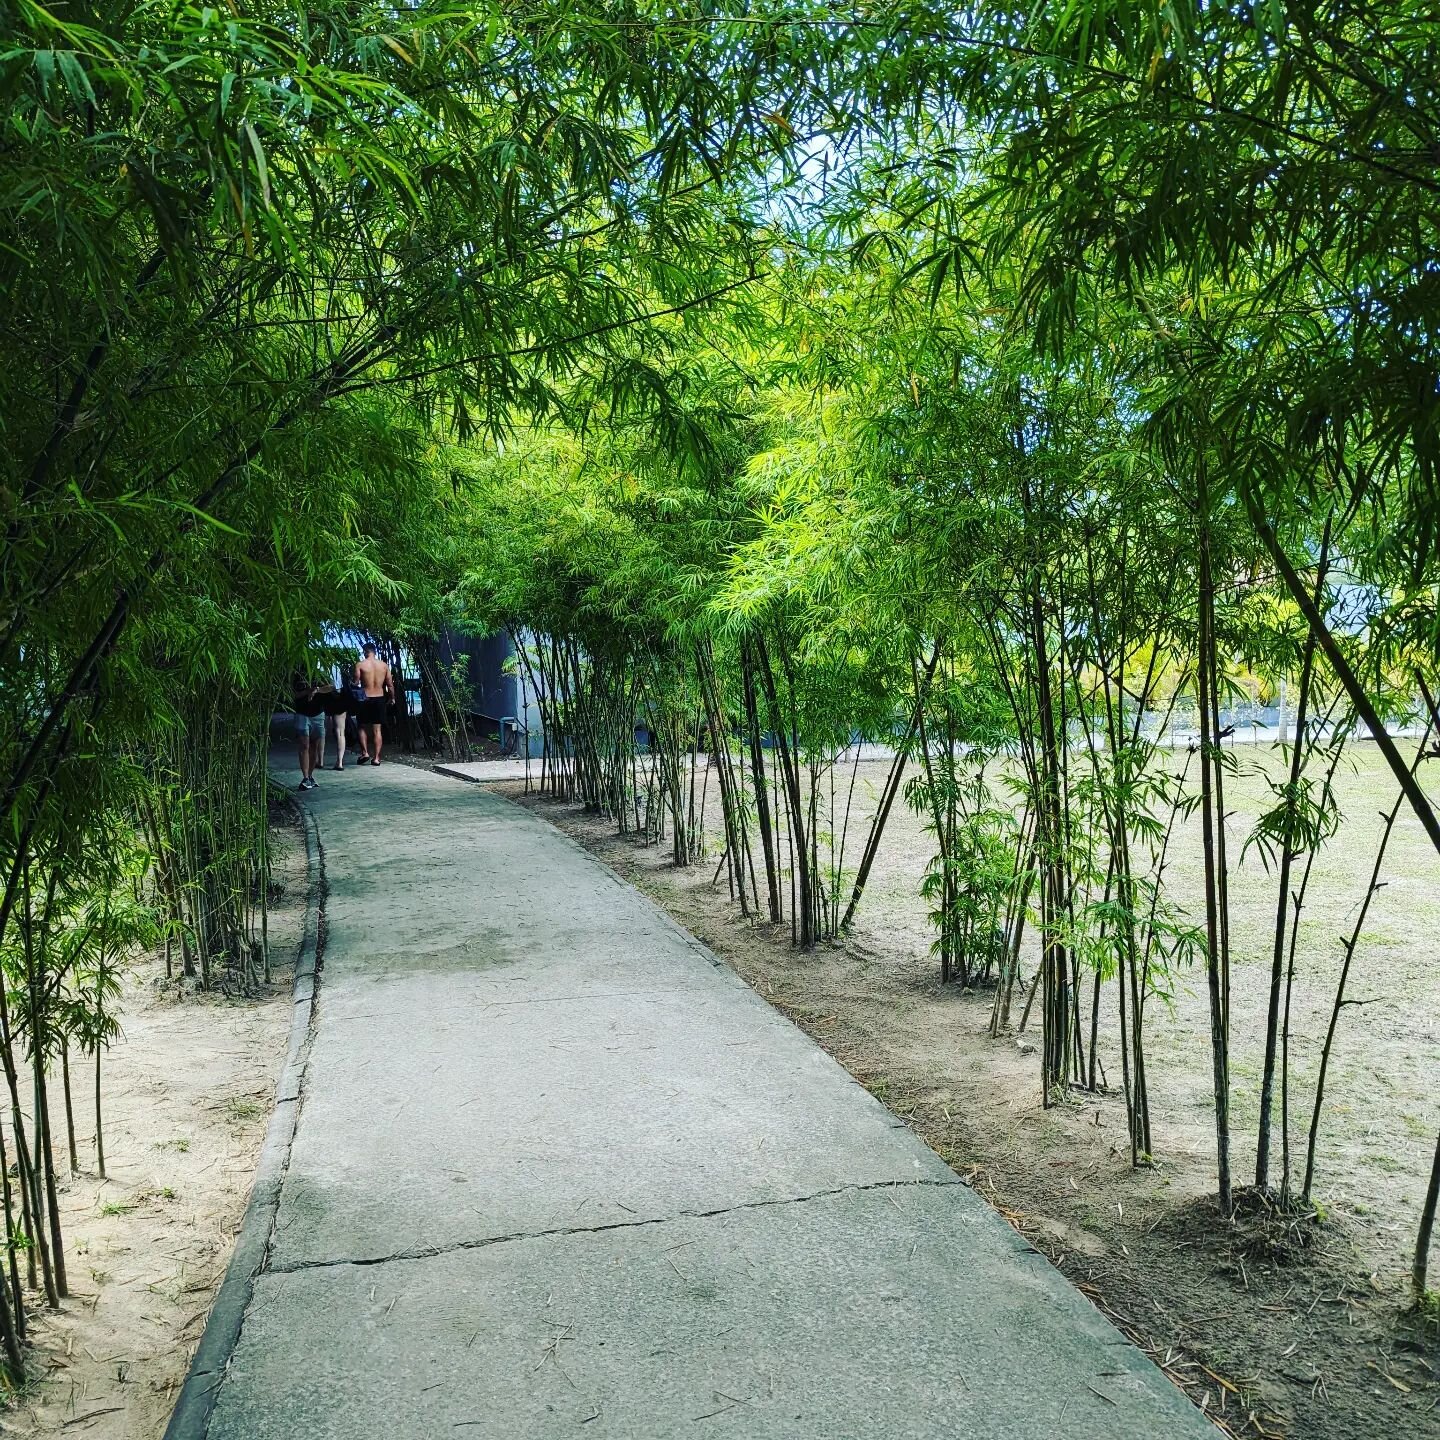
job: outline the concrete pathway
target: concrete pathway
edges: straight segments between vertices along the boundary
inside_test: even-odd
[[[209,1440],[526,1440],[536,1437],[865,1437],[1213,1437],[1214,1432],[1152,1365],[861,1086],[665,915],[541,820],[475,786],[393,764],[325,776],[305,802],[317,817],[329,884],[322,980],[298,1119],[270,1242],[208,1425]]]

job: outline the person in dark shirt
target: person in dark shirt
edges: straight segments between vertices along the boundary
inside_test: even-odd
[[[352,706],[347,688],[331,683],[321,688],[320,695],[328,725],[333,728],[336,743],[337,757],[333,768],[337,771],[343,771],[347,744],[347,718]],[[323,740],[317,768],[324,768],[324,745]]]
[[[296,733],[301,780],[297,788],[303,792],[317,788],[313,773],[317,764],[322,762],[325,731],[325,713],[321,687],[302,671],[297,670],[292,680],[292,704],[296,714]]]

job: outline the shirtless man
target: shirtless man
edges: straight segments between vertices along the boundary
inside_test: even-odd
[[[362,688],[365,698],[360,702],[357,712],[357,721],[361,737],[362,750],[368,749],[369,762],[377,767],[381,762],[382,740],[382,723],[384,719],[387,699],[393,699],[395,693],[390,667],[377,656],[375,643],[367,642],[364,647],[364,656],[355,668],[355,681]],[[368,731],[369,745],[365,745]],[[362,752],[362,765],[366,757]]]

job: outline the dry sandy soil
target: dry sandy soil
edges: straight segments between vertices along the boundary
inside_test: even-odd
[[[19,1436],[90,1436],[110,1440],[156,1440],[162,1434],[230,1256],[268,1119],[290,1024],[292,969],[303,923],[306,883],[303,837],[289,828],[274,832],[278,850],[270,928],[274,982],[256,999],[198,994],[191,986],[166,980],[163,959],[151,956],[137,962],[127,979],[120,1009],[124,1033],[102,1062],[107,1180],[96,1175],[90,1077],[77,1076],[75,1096],[80,1168],[64,1179],[61,1200],[71,1294],[58,1313],[47,1312],[40,1295],[30,1304],[33,1384],[0,1419],[0,1433]]]
[[[1417,821],[1403,816],[1392,838],[1381,890],[1357,951],[1350,992],[1331,1067],[1315,1190],[1325,1215],[1308,1245],[1275,1247],[1253,1226],[1223,1226],[1213,1201],[1214,1147],[1204,973],[1178,974],[1173,1007],[1154,1006],[1148,1048],[1156,1168],[1130,1169],[1119,1075],[1114,992],[1103,990],[1102,1059],[1114,1089],[1043,1109],[1033,1035],[989,1038],[990,995],[941,986],[918,882],[933,847],[918,820],[899,806],[850,939],[805,955],[791,949],[785,934],[743,919],[724,888],[710,883],[721,846],[712,839],[710,862],[677,871],[665,846],[643,848],[577,808],[518,794],[520,786],[496,787],[539,811],[659,901],[892,1107],[1156,1358],[1188,1393],[1235,1433],[1326,1440],[1440,1435],[1440,1341],[1405,1313],[1407,1265],[1440,1117],[1435,1084],[1440,1074],[1440,866]],[[1396,791],[1373,747],[1360,744],[1336,781],[1347,824],[1317,860],[1301,929],[1292,1047],[1295,1144],[1303,1145],[1315,1070],[1341,958],[1340,940],[1366,887],[1381,820]],[[1237,858],[1268,791],[1258,772],[1230,785],[1235,953],[1232,987],[1235,1172],[1241,1182],[1252,1163],[1275,888],[1253,853]],[[1201,876],[1197,829],[1177,839],[1176,894],[1198,902]],[[853,859],[885,767],[861,764],[850,827]],[[1272,751],[1258,746],[1238,758],[1255,771],[1278,764]],[[709,824],[721,828],[712,784]]]

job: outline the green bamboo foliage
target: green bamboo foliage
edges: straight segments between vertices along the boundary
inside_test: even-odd
[[[466,595],[477,624],[528,633],[535,687],[553,691],[545,719],[562,797],[578,800],[651,844],[669,834],[674,864],[694,861],[691,799],[700,758],[719,795],[711,823],[736,908],[807,949],[840,936],[858,908],[895,799],[903,794],[930,834],[935,855],[922,881],[941,983],[992,988],[991,1034],[1038,1028],[1040,1096],[1053,1105],[1076,1089],[1122,1093],[1133,1164],[1158,1159],[1152,1102],[1154,1026],[1180,985],[1198,983],[1209,999],[1218,1204],[1315,1216],[1299,1150],[1302,1109],[1318,1127],[1323,1093],[1297,1094],[1290,1019],[1308,971],[1299,922],[1316,856],[1344,827],[1332,781],[1360,724],[1413,723],[1423,704],[1414,655],[1384,617],[1396,591],[1369,591],[1370,629],[1320,630],[1271,560],[1281,544],[1320,623],[1354,589],[1361,562],[1339,505],[1260,535],[1242,498],[1220,484],[1229,442],[1207,409],[1173,412],[1167,386],[1146,371],[1100,363],[1088,334],[1059,365],[1012,341],[963,298],[900,310],[905,322],[880,343],[843,275],[795,273],[814,305],[768,322],[789,341],[751,354],[750,373],[708,417],[709,449],[657,444],[618,425],[583,441],[556,432],[486,460],[480,479],[494,523],[473,541]],[[1271,867],[1277,895],[1252,1184],[1238,1174],[1231,967],[1237,941],[1230,889],[1240,865]],[[1284,778],[1248,840],[1226,828],[1227,793],[1266,756],[1231,746],[1235,705],[1288,685]],[[890,761],[868,835],[847,830],[859,741],[879,744]],[[649,744],[607,767],[593,739],[602,712]],[[634,809],[608,801],[587,774],[637,776]],[[1124,309],[1103,317],[1151,357],[1148,320]],[[1199,908],[1176,893],[1175,869],[1193,851],[1202,874]],[[697,388],[713,385],[708,345],[693,355]],[[1366,722],[1342,667],[1371,699]]]
[[[18,1383],[28,1304],[65,1298],[57,1177],[88,1158],[79,1073],[93,1061],[95,1164],[103,1172],[103,1066],[126,955],[158,943],[178,981],[253,992],[269,978],[267,715],[295,666],[322,664],[326,622],[366,628],[416,655],[426,702],[421,738],[466,753],[465,699],[434,648],[443,628],[510,629],[520,674],[545,719],[538,785],[726,884],[740,912],[808,950],[845,937],[899,801],[922,817],[935,852],[922,884],[942,983],[993,987],[992,1034],[1036,1026],[1040,1098],[1120,1087],[1134,1164],[1152,1161],[1153,1019],[1192,971],[1210,1003],[1217,1204],[1309,1212],[1327,1072],[1363,927],[1349,934],[1315,1093],[1295,1094],[1290,1015],[1309,974],[1300,927],[1314,857],[1345,832],[1332,781],[1357,735],[1374,737],[1406,813],[1440,846],[1428,756],[1391,738],[1398,721],[1434,725],[1440,512],[1434,135],[1440,128],[1436,26],[1410,3],[1339,9],[1049,4],[1017,8],[795,6],[775,16],[630,3],[331,5],[10,7],[0,90],[0,277],[7,300],[0,475],[0,1027],[10,1114],[0,1131],[9,1245],[0,1344]],[[1231,879],[1257,862],[1274,874],[1253,1184],[1235,1163]],[[1224,823],[1242,764],[1226,733],[1244,686],[1264,684],[1296,699],[1274,802],[1249,838]],[[1415,1297],[1424,1301],[1440,1180],[1438,1147],[1413,1254]],[[861,744],[887,757],[873,818],[852,824]],[[1203,903],[1177,900],[1176,865],[1198,848]],[[1360,918],[1384,880],[1382,841]]]

